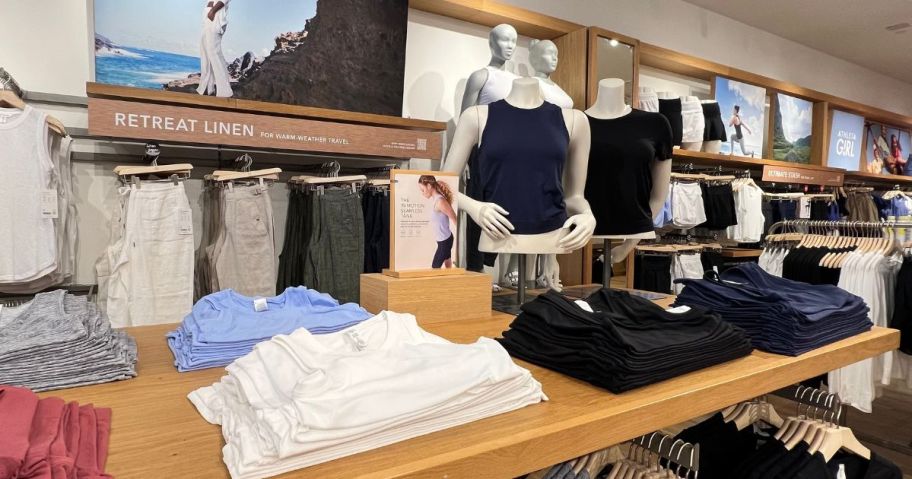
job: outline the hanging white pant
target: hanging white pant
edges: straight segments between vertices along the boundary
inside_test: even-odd
[[[676,279],[702,279],[704,272],[700,254],[692,254],[679,254],[675,255],[672,265],[672,282]],[[675,294],[680,294],[684,285],[673,283],[672,287]]]
[[[200,84],[197,90],[199,94],[203,95],[215,92],[217,97],[229,97],[233,96],[227,62],[222,51],[222,38],[227,26],[227,4],[216,15],[214,20],[210,21],[208,17],[209,8],[204,8],[203,25],[200,53],[201,71]]]

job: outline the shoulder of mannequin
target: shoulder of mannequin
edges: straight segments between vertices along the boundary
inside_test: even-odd
[[[473,124],[478,122],[479,117],[487,117],[488,109],[488,105],[474,105],[469,107],[463,112],[461,114],[459,118],[460,122],[467,121]]]
[[[486,81],[489,74],[488,67],[484,67],[471,73],[467,79],[467,83],[476,83]]]

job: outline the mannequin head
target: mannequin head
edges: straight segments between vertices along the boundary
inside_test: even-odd
[[[549,40],[532,40],[530,44],[529,59],[532,66],[535,72],[547,76],[554,72],[558,65],[558,50],[555,44]]]
[[[500,61],[506,61],[511,59],[515,51],[518,35],[514,27],[508,24],[500,24],[493,28],[489,35],[489,44],[492,57]]]

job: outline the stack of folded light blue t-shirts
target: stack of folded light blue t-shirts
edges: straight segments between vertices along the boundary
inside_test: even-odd
[[[167,334],[168,345],[174,355],[177,368],[181,372],[228,365],[234,360],[251,352],[256,344],[280,334],[289,334],[303,327],[313,334],[323,334],[337,332],[359,323],[372,315],[356,303],[341,304],[329,295],[302,286],[288,288],[276,297],[254,298],[244,296],[230,289],[217,292],[203,297],[196,303],[177,329]]]
[[[869,308],[861,298],[833,285],[813,285],[774,276],[764,271],[756,263],[745,263],[722,273],[715,279],[680,279],[675,281],[686,285],[677,297],[675,305],[698,306],[708,308],[717,313],[725,320],[741,328],[747,333],[752,345],[758,349],[774,353],[795,356],[871,329],[872,323],[868,316]]]

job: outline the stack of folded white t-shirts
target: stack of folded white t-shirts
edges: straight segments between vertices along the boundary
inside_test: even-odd
[[[455,344],[420,329],[413,315],[385,312],[338,333],[315,335],[302,328],[289,335],[279,335],[256,346],[254,351],[227,366],[228,375],[213,385],[191,392],[189,398],[208,422],[221,425],[225,442],[222,455],[233,479],[263,478],[321,463],[527,406],[548,399],[530,372],[516,365],[501,345],[490,338],[481,338],[471,345]]]

